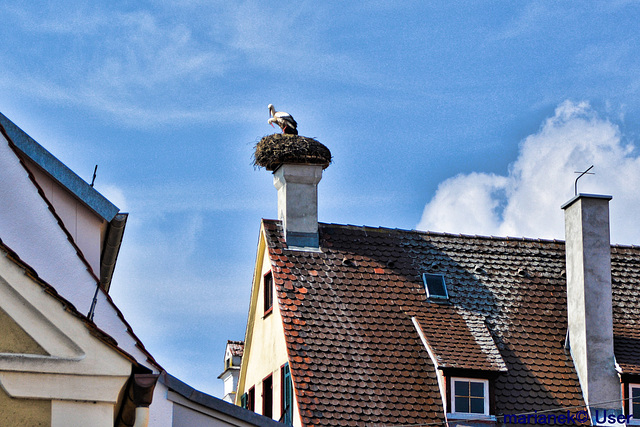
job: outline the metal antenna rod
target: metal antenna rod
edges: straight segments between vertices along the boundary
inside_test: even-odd
[[[589,173],[589,172],[594,166],[595,165],[591,165],[588,169],[583,172],[581,172],[577,171],[573,173],[577,173],[581,174],[576,178],[574,185],[574,195],[577,196],[578,192],[577,188],[578,184],[578,180],[583,176],[587,174],[589,175],[593,175],[596,173]]]
[[[95,182],[96,176],[98,165],[96,164],[94,169],[92,181],[90,185],[92,187],[93,187]]]

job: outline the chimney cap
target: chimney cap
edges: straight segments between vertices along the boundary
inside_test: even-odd
[[[598,199],[611,200],[613,196],[607,195],[601,195],[593,194],[579,193],[579,194],[573,197],[568,201],[561,206],[561,209],[566,209],[579,199],[585,198]]]

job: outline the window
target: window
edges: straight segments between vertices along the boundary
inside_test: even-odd
[[[451,378],[451,412],[455,414],[468,414],[489,415],[488,380],[461,378]]]
[[[281,392],[281,416],[279,421],[288,425],[293,425],[293,393],[292,380],[288,363],[281,367],[281,379],[282,383]]]
[[[633,415],[632,416],[630,424],[640,424],[640,384],[629,384],[629,415]]]
[[[248,392],[247,401],[247,406],[246,408],[252,411],[255,411],[255,387],[251,387]]]
[[[442,299],[448,299],[448,294],[445,283],[443,275],[439,274],[433,274],[423,273],[423,280],[426,289],[427,297],[433,299],[433,298]]]
[[[264,291],[264,316],[268,315],[272,311],[273,301],[273,282],[272,273],[268,272],[264,277],[263,283]]]
[[[270,375],[263,380],[263,388],[262,401],[263,405],[262,410],[262,415],[271,418],[273,417],[273,387],[272,376]]]

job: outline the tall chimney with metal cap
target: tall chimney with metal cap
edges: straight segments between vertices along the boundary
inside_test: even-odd
[[[609,414],[622,414],[620,379],[615,367],[613,331],[610,230],[609,225],[609,201],[613,197],[600,195],[579,194],[561,206],[565,213],[568,332],[568,341],[571,353],[578,375],[585,401],[590,408],[592,423],[596,424],[596,409],[601,419],[604,409]]]

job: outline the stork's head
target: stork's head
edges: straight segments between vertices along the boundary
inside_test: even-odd
[[[275,106],[274,108],[273,104],[269,104],[268,107],[271,116],[274,116],[275,112]]]

